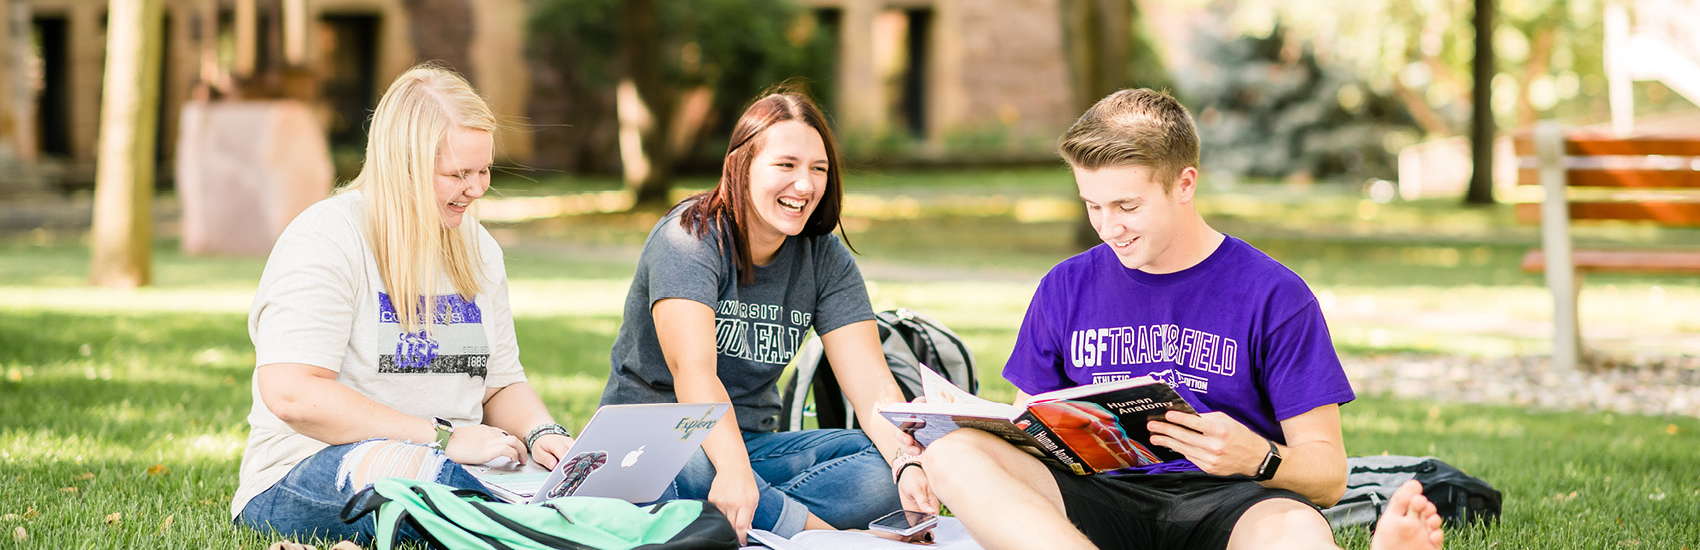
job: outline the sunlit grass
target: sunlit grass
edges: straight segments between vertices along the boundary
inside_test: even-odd
[[[0,236],[0,547],[264,548],[270,538],[229,526],[228,507],[247,430],[254,356],[245,319],[264,259],[186,257],[169,238],[155,246],[155,285],[131,291],[86,288],[89,252],[81,234]],[[1518,259],[1536,240],[1533,228],[1513,223],[1506,208],[1461,209],[1448,202],[1376,204],[1337,189],[1246,185],[1210,188],[1199,201],[1214,226],[1254,243],[1304,276],[1318,293],[1338,348],[1347,356],[1398,351],[1483,356],[1546,354],[1549,296],[1540,277],[1520,272]],[[1690,418],[1524,411],[1513,407],[1435,403],[1366,395],[1342,410],[1349,453],[1437,455],[1507,492],[1505,521],[1496,528],[1452,531],[1448,548],[1700,548],[1700,421]],[[998,376],[1034,287],[1047,268],[1073,252],[1072,183],[1061,168],[877,174],[852,170],[845,181],[859,205],[847,210],[846,226],[877,309],[907,307],[928,313],[960,333],[979,359],[983,395],[1007,401],[1015,389]],[[522,361],[545,403],[572,429],[583,427],[599,399],[637,250],[658,214],[610,212],[489,226],[505,247]],[[1680,355],[1700,348],[1700,277],[1589,276],[1582,293],[1583,333],[1592,341]],[[1615,226],[1582,234],[1580,241],[1695,246],[1700,233]],[[511,195],[546,196],[618,190],[617,180],[591,180],[513,189]],[[1346,533],[1349,548],[1368,547],[1362,533]],[[20,545],[10,536],[20,526],[29,538]]]

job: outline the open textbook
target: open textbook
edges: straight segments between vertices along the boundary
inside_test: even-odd
[[[973,428],[992,433],[1031,453],[1052,467],[1082,475],[1153,464],[1183,458],[1178,452],[1151,444],[1146,424],[1171,409],[1195,414],[1195,409],[1167,384],[1147,376],[1052,391],[1032,396],[1025,408],[988,401],[958,388],[930,369],[921,368],[926,403],[893,403],[879,413],[925,446],[957,428]]]
[[[747,533],[751,546],[745,546],[745,550],[760,550],[758,543],[774,550],[981,550],[981,546],[973,540],[959,520],[953,517],[940,517],[936,526],[932,530],[934,543],[923,545],[906,543],[878,537],[872,533],[857,531],[807,530],[799,533],[788,539],[764,530],[750,529]]]

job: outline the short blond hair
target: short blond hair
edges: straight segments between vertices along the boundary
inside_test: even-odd
[[[1072,167],[1088,170],[1143,165],[1154,170],[1153,178],[1161,182],[1167,194],[1184,168],[1198,166],[1199,141],[1195,124],[1189,112],[1168,93],[1145,88],[1122,90],[1105,97],[1090,108],[1061,137],[1057,151]]]
[[[471,301],[481,290],[481,259],[475,242],[477,222],[469,218],[457,228],[443,228],[442,213],[435,194],[436,159],[451,132],[458,127],[493,132],[497,125],[491,109],[460,74],[438,63],[429,62],[415,66],[398,77],[383,95],[372,116],[362,171],[344,190],[362,190],[367,201],[368,227],[375,260],[400,324],[408,331],[432,324],[439,273],[446,273],[457,294]]]

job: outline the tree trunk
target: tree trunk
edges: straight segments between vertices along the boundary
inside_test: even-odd
[[[1475,50],[1473,64],[1473,114],[1471,125],[1472,175],[1464,201],[1465,205],[1485,205],[1494,203],[1493,188],[1493,146],[1495,127],[1491,102],[1491,88],[1495,70],[1494,54],[1492,45],[1494,0],[1474,0],[1475,10],[1473,21],[1475,29]]]
[[[617,88],[616,99],[623,178],[627,189],[633,193],[635,206],[650,206],[665,203],[671,186],[671,156],[667,141],[669,124],[672,118],[671,94],[665,87],[663,59],[660,48],[659,10],[655,0],[625,0],[620,7],[620,45],[624,74]]]
[[[151,212],[155,165],[154,161],[162,28],[162,0],[109,0],[106,62],[98,153],[92,239],[91,283],[109,287],[134,287],[149,284],[151,275]]]
[[[1066,51],[1069,57],[1074,94],[1075,112],[1083,112],[1104,97],[1127,86],[1132,23],[1136,15],[1132,0],[1062,0],[1060,7],[1065,28]],[[1075,225],[1074,244],[1080,251],[1090,248],[1102,242],[1082,208],[1080,217]]]
[[[474,69],[470,56],[475,14],[468,0],[404,0],[403,4],[407,10],[412,44],[418,61],[440,60],[459,72],[470,82],[474,82]]]
[[[11,100],[11,129],[17,159],[27,165],[36,161],[39,154],[36,113],[37,99],[31,67],[34,56],[33,33],[33,17],[29,0],[12,0],[8,3],[10,44],[9,43]]]

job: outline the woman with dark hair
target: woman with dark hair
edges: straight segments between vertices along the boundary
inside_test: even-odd
[[[848,247],[832,231],[839,226],[843,193],[834,143],[823,114],[805,95],[782,91],[757,99],[736,122],[718,186],[680,202],[651,231],[639,260],[612,355],[612,367],[602,404],[729,401],[735,404],[677,478],[679,497],[708,499],[726,514],[740,534],[751,526],[788,537],[804,529],[857,528],[896,508],[937,511],[924,477],[915,458],[899,455],[898,430],[874,412],[879,406],[903,400],[884,359],[866,288]],[[781,403],[776,382],[811,328],[821,337],[829,361],[864,429],[775,432]]]

